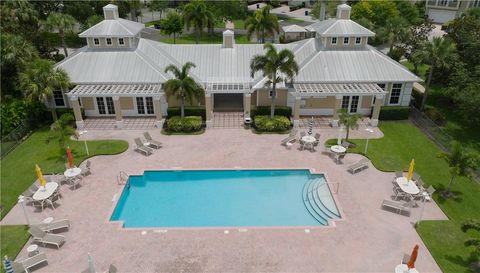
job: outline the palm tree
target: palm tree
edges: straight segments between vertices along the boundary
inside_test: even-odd
[[[59,119],[54,122],[51,126],[50,130],[51,130],[49,135],[47,138],[47,142],[53,140],[57,140],[59,144],[61,152],[59,153],[63,155],[67,147],[66,146],[67,140],[75,133],[75,129],[71,125],[74,120],[74,116],[70,113],[66,113],[61,115]]]
[[[32,32],[37,28],[38,22],[38,12],[34,8],[31,3],[26,0],[7,0],[2,4],[0,11],[0,16],[2,19],[2,32],[14,33],[17,34],[22,35],[31,41],[32,35],[36,33]]]
[[[267,50],[265,55],[254,55],[250,63],[251,77],[253,78],[256,72],[262,71],[264,77],[269,78],[265,85],[268,86],[272,85],[271,108],[270,117],[273,118],[275,110],[276,90],[276,85],[281,82],[286,80],[293,81],[294,76],[298,74],[298,65],[295,60],[293,52],[287,49],[282,49],[279,53],[272,44],[266,43],[263,48]]]
[[[64,14],[56,12],[52,12],[47,18],[45,24],[46,28],[49,30],[57,29],[60,37],[61,38],[62,46],[64,50],[64,53],[66,57],[68,56],[67,47],[65,40],[65,34],[71,32],[73,32],[73,29],[77,21],[76,22],[75,18],[68,14]]]
[[[261,36],[262,43],[265,43],[265,38],[266,34],[273,36],[275,32],[279,33],[279,25],[277,17],[274,15],[270,14],[272,7],[268,5],[264,7],[255,11],[254,15],[247,18],[245,22],[245,27],[247,31],[247,35],[250,37],[255,31],[257,38]]]
[[[200,99],[204,92],[203,88],[193,78],[188,75],[189,71],[192,67],[196,67],[194,63],[190,62],[186,62],[180,69],[174,65],[170,65],[165,68],[165,73],[171,72],[175,78],[167,81],[164,85],[164,89],[167,97],[174,96],[181,101],[181,115],[182,119],[185,116],[184,111],[185,104],[185,100],[188,100],[190,104],[192,103],[194,98]]]
[[[430,65],[429,73],[423,96],[421,105],[420,110],[424,109],[428,93],[433,75],[435,69],[446,65],[447,57],[451,55],[455,50],[455,45],[448,39],[441,37],[434,37],[432,41],[425,44],[423,48],[423,58],[424,62]]]
[[[381,31],[385,36],[386,39],[390,45],[389,48],[389,52],[392,52],[393,49],[395,44],[399,41],[403,41],[408,37],[409,33],[408,23],[404,18],[400,17],[392,17],[387,19],[385,25],[381,30]]]
[[[444,193],[444,196],[448,197],[452,195],[451,191],[451,187],[455,178],[458,176],[470,177],[469,169],[477,167],[478,156],[474,153],[470,151],[465,148],[457,141],[452,141],[451,146],[450,153],[444,152],[440,153],[438,156],[446,161],[449,166],[449,171],[451,175],[450,181]]]
[[[199,38],[201,38],[203,31],[205,27],[212,29],[214,24],[214,15],[207,7],[203,0],[195,0],[185,5],[183,9],[184,22],[187,29],[193,26],[195,30],[195,36],[196,44],[200,43],[199,42]]]
[[[338,110],[339,116],[339,120],[340,124],[344,125],[346,128],[347,133],[346,134],[346,141],[348,141],[349,137],[349,133],[350,129],[354,129],[352,130],[358,129],[359,125],[358,124],[358,120],[362,117],[358,114],[350,114],[347,109],[340,109]]]
[[[29,67],[23,72],[19,74],[19,79],[20,87],[23,91],[28,102],[39,101],[46,104],[50,108],[53,120],[56,121],[57,117],[54,106],[53,95],[53,91],[55,90],[68,88],[70,84],[69,78],[66,72],[61,69],[55,69],[52,61],[44,59],[37,59],[31,63]]]

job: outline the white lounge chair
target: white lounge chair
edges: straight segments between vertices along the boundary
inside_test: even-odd
[[[354,174],[358,171],[360,171],[368,167],[369,160],[366,158],[364,158],[353,164],[349,166],[348,167],[348,171],[349,171],[353,174]]]
[[[143,134],[145,138],[150,144],[151,147],[157,149],[158,149],[162,147],[162,143],[158,141],[152,139],[151,134],[150,136],[149,132],[144,132]]]
[[[147,156],[151,155],[153,151],[152,149],[144,145],[140,138],[135,138],[134,140],[136,145],[135,149],[136,151],[141,153]]]
[[[65,237],[61,235],[51,234],[49,234],[42,230],[38,227],[34,226],[31,226],[28,231],[31,234],[33,241],[41,243],[44,245],[47,244],[55,245],[59,249],[62,244],[65,243]]]
[[[15,262],[14,261],[12,265],[15,273],[24,271],[28,273],[30,268],[42,263],[48,263],[47,258],[45,253],[40,253],[36,255],[28,258],[22,261]]]
[[[413,205],[412,201],[404,203],[403,202],[399,202],[386,199],[384,199],[382,203],[382,208],[385,207],[389,208],[394,209],[396,213],[402,214],[402,212],[406,212],[409,217],[411,209],[411,208]]]
[[[281,144],[284,146],[286,146],[288,142],[289,143],[293,142],[295,141],[295,137],[289,136],[281,140]]]
[[[62,229],[69,229],[70,227],[70,221],[67,219],[60,219],[62,220],[57,220],[52,222],[48,224],[42,223],[34,225],[32,226],[35,226],[46,232],[50,232]]]

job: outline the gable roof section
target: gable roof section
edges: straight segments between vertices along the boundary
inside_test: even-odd
[[[145,27],[144,24],[139,23],[127,20],[120,18],[113,20],[104,20],[90,28],[79,34],[79,37],[134,37]]]
[[[329,19],[315,23],[306,27],[307,30],[316,32],[320,35],[324,37],[343,36],[364,36],[371,37],[375,36],[375,33],[364,27],[352,20],[348,19],[339,19],[333,18]]]
[[[283,25],[282,30],[286,33],[297,33],[306,32],[308,31],[304,28],[295,24],[292,25],[284,26]]]

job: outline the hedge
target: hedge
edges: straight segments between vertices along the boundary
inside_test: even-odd
[[[200,131],[202,128],[202,118],[199,116],[184,116],[186,117],[182,118],[179,116],[173,116],[175,117],[170,117],[167,121],[167,130],[173,132],[193,132]]]
[[[379,120],[405,120],[409,118],[410,112],[411,111],[410,107],[406,106],[385,106],[381,108],[379,116]]]
[[[257,106],[251,110],[251,116],[252,118],[256,116],[257,115],[270,115],[270,106]],[[276,106],[275,109],[275,115],[282,116],[289,118],[292,114],[292,108],[287,106]]]
[[[267,115],[257,115],[254,119],[254,124],[255,128],[259,131],[270,132],[282,132],[287,130],[290,128],[291,124],[290,120],[286,117],[284,116],[275,116],[271,118]]]
[[[185,116],[198,116],[202,117],[203,120],[206,120],[206,114],[205,107],[203,106],[188,106],[184,108]],[[167,117],[181,116],[181,112],[180,107],[169,107],[167,110]]]
[[[413,100],[411,101],[411,105],[412,105],[418,109],[420,109],[422,100],[423,98],[423,93],[422,93],[418,91],[414,88],[413,90],[412,88],[412,94]]]

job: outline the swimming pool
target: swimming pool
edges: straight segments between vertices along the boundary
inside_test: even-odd
[[[327,225],[327,220],[339,218],[339,213],[323,175],[312,174],[307,170],[191,170],[187,171],[145,171],[143,176],[129,176],[129,187],[125,186],[111,217],[112,221],[123,221],[125,228],[167,227],[211,227],[312,226]]]

